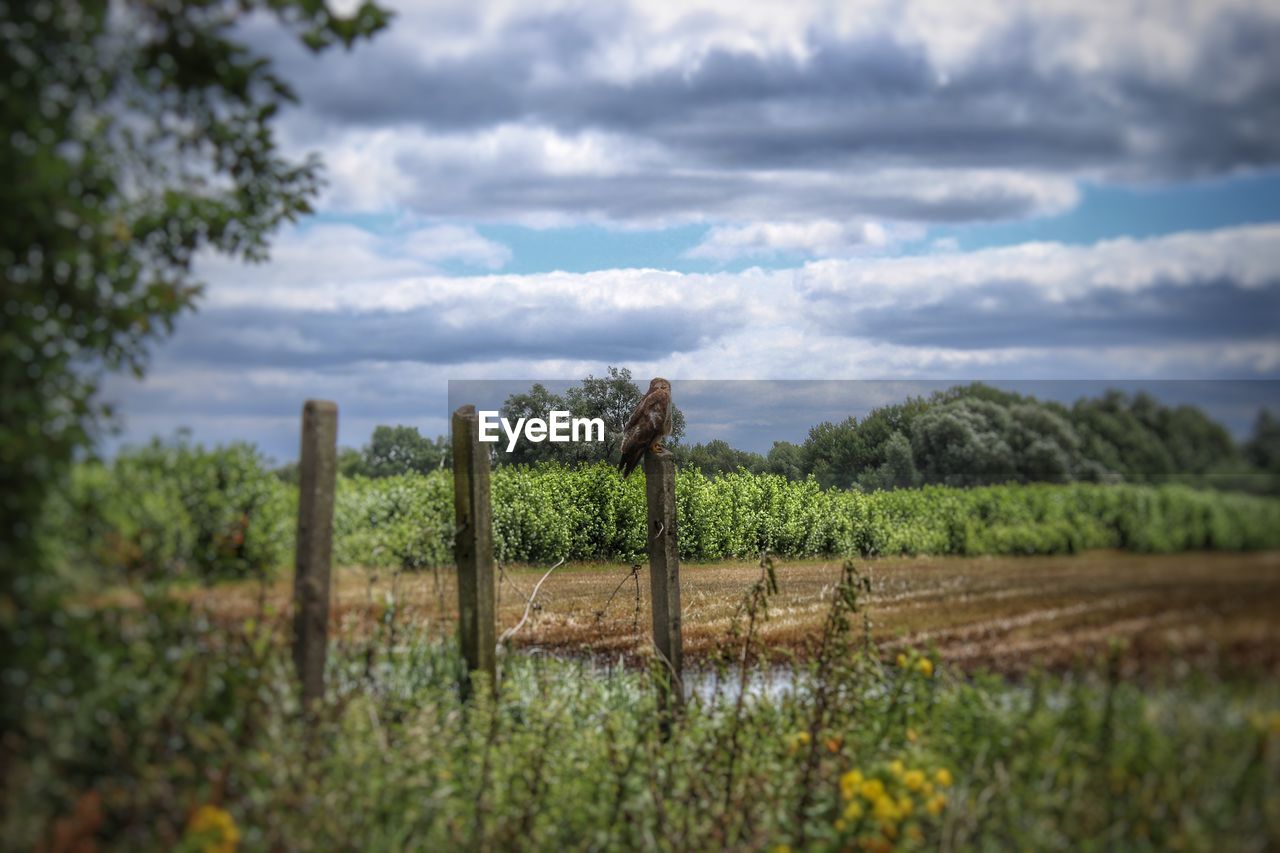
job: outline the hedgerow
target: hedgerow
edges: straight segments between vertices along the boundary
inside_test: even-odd
[[[1237,550],[1280,547],[1280,501],[1241,494],[1196,490],[1188,487],[1090,484],[1014,484],[966,489],[940,486],[868,493],[820,488],[815,480],[791,481],[782,476],[741,472],[708,478],[695,468],[677,472],[677,496],[681,557],[695,561],[751,557],[763,550],[786,557],[825,555],[906,555],[1055,554],[1102,548],[1163,552],[1204,549]],[[495,553],[499,561],[540,563],[558,560],[635,559],[643,555],[645,543],[645,494],[642,474],[623,481],[609,465],[570,467],[551,464],[497,468],[492,477]],[[451,474],[442,471],[423,476],[345,481],[338,494],[340,560],[354,564],[415,566],[450,561]],[[368,503],[396,502],[410,485],[427,505],[380,517],[371,528]],[[407,556],[385,543],[413,541],[418,549]]]
[[[969,488],[939,486],[868,492],[821,488],[816,481],[742,471],[709,478],[693,467],[676,474],[681,557],[695,561],[753,557],[763,550],[785,557],[825,555],[1021,555],[1072,553],[1101,547],[1163,553],[1199,549],[1236,550],[1280,547],[1280,499],[1175,486],[1099,484],[1014,484]],[[119,455],[111,464],[87,463],[76,468],[68,492],[50,512],[50,527],[68,561],[144,576],[240,577],[285,565],[290,557],[297,492],[269,475],[256,453],[244,444],[216,450],[155,444]],[[644,555],[646,507],[643,474],[624,480],[608,465],[573,467],[549,463],[535,466],[504,466],[492,472],[492,501],[496,558],[503,562],[549,563],[558,560],[634,560]],[[453,514],[451,473],[445,470],[381,478],[339,477],[335,513],[335,562],[414,569],[451,563]]]

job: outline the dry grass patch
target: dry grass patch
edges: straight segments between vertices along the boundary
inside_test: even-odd
[[[873,634],[889,652],[905,646],[936,646],[943,659],[964,667],[986,667],[1016,672],[1035,664],[1059,669],[1096,654],[1118,638],[1128,644],[1127,663],[1134,668],[1166,664],[1280,673],[1280,552],[1143,555],[1115,552],[1092,552],[1072,557],[888,558],[857,561],[874,579],[870,607]],[[635,658],[647,653],[649,624],[647,566],[632,574],[627,565],[571,564],[558,568],[542,586],[529,621],[513,639],[517,646]],[[456,595],[451,570],[399,573],[348,568],[336,573],[334,615],[337,632],[352,639],[364,634],[394,606],[394,623],[405,630],[450,634],[456,624]],[[723,648],[742,597],[761,571],[754,562],[682,565],[682,593],[686,653],[694,662]],[[816,634],[841,568],[839,559],[778,561],[779,591],[760,630],[761,646],[777,655],[804,653],[806,642]],[[283,580],[267,586],[249,583],[223,586],[199,593],[221,617],[234,618],[285,612],[291,584]],[[525,610],[528,596],[546,568],[503,566],[499,588],[500,631],[516,624]]]

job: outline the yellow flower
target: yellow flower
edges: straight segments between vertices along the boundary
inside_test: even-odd
[[[842,833],[846,830],[847,826],[846,822],[843,818],[839,818],[833,822],[833,828],[838,832]]]
[[[929,797],[933,795],[935,789],[933,783],[926,780],[922,785],[921,792],[925,797]]]
[[[875,800],[873,808],[873,812],[878,821],[884,824],[890,824],[895,823],[901,818],[901,814],[897,804],[890,796],[884,795]]]
[[[953,777],[949,770],[945,768],[940,768],[935,773],[934,779],[940,787],[950,787],[953,783]]]
[[[239,840],[239,833],[232,816],[225,810],[213,805],[207,804],[197,809],[190,819],[187,829],[188,836],[196,836],[201,843],[199,849],[204,853],[234,853]]]
[[[848,800],[853,799],[856,795],[863,781],[863,775],[857,770],[850,770],[841,776],[840,781],[841,792],[844,799]]]
[[[945,807],[947,802],[946,798],[943,794],[938,794],[929,800],[926,805],[926,809],[930,815],[936,816],[940,814]]]
[[[897,664],[900,668],[906,668],[908,665],[908,659],[906,653],[899,653],[896,660]]]
[[[868,800],[876,800],[883,797],[885,792],[883,783],[878,779],[872,779],[863,782],[860,788],[860,792],[863,797]]]
[[[926,778],[924,772],[918,769],[913,769],[906,772],[903,776],[903,781],[908,790],[915,792],[921,790],[926,783]]]
[[[810,743],[811,738],[807,731],[802,731],[791,734],[788,739],[789,743],[789,750],[791,754],[794,754],[802,748]]]
[[[919,672],[926,678],[932,676],[934,669],[932,661],[927,658],[922,658],[917,662],[916,666]]]
[[[901,760],[895,759],[888,764],[889,769],[893,775],[901,777],[905,771],[905,766]]]
[[[859,819],[863,816],[864,812],[862,805],[856,801],[847,804],[843,812],[842,817],[847,821],[855,821]]]
[[[785,844],[777,844],[773,849],[773,853],[792,853],[792,849],[789,845]]]
[[[898,799],[898,811],[904,816],[910,816],[912,813],[915,805],[909,796],[903,795]]]

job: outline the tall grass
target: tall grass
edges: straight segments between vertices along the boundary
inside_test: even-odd
[[[0,745],[6,773],[0,785],[0,839],[12,850],[94,843],[106,849],[214,849],[233,836],[247,849],[595,849],[935,849],[1269,849],[1280,843],[1280,692],[1267,680],[1233,687],[1206,681],[1142,687],[1119,680],[1114,664],[1075,679],[1035,675],[1021,685],[983,677],[956,679],[929,655],[912,651],[886,663],[857,629],[864,582],[847,566],[809,664],[795,670],[792,689],[776,694],[699,693],[664,735],[649,679],[644,673],[606,672],[590,664],[508,654],[497,693],[480,684],[470,704],[458,699],[456,649],[427,642],[418,626],[383,625],[367,640],[339,639],[331,653],[329,699],[306,715],[299,708],[287,650],[287,619],[265,612],[241,624],[214,624],[197,606],[161,596],[134,610],[66,611],[55,625],[27,625],[31,680],[17,697],[21,726]],[[745,600],[736,637],[746,650],[767,610],[772,581],[767,573]],[[728,663],[715,683],[737,681]]]

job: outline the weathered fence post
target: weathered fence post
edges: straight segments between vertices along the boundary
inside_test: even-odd
[[[330,401],[308,400],[303,407],[299,470],[300,480],[295,566],[293,655],[300,682],[304,706],[323,698],[329,609],[334,497],[336,468],[337,405]]]
[[[494,565],[490,495],[490,464],[488,451],[479,441],[479,421],[475,406],[465,405],[456,410],[452,418],[452,441],[455,519],[455,558],[457,566],[460,644],[467,670],[462,687],[465,696],[469,691],[471,672],[482,671],[487,674],[491,683],[496,683],[496,621]]]
[[[646,489],[648,512],[648,541],[654,642],[660,659],[657,669],[660,708],[666,729],[672,712],[683,706],[684,700],[682,673],[683,657],[675,483],[675,464],[672,456],[647,453],[645,460]]]

